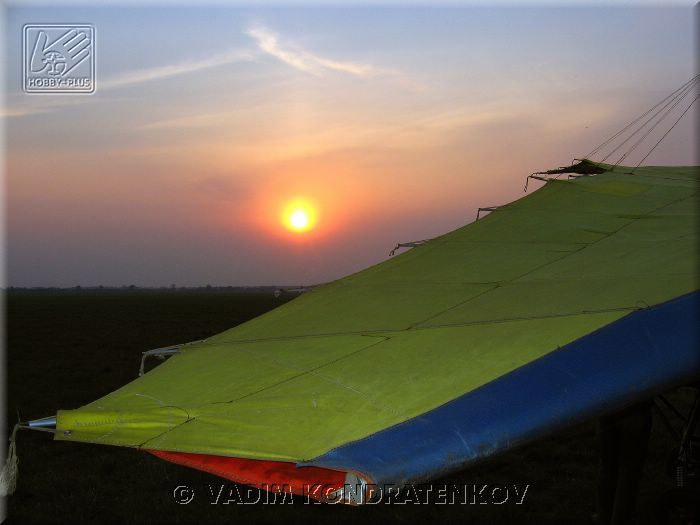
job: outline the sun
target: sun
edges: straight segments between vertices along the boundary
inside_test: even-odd
[[[292,232],[299,233],[307,232],[315,227],[316,219],[316,214],[314,206],[308,201],[301,199],[295,199],[286,205],[282,214],[282,222],[285,227]]]
[[[294,229],[299,230],[303,230],[308,226],[309,222],[309,217],[307,213],[303,210],[296,210],[291,214],[290,219],[290,224]]]

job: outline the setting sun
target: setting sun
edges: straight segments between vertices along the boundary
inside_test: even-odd
[[[290,218],[290,225],[294,228],[298,230],[304,229],[308,225],[309,219],[307,213],[302,210],[298,210],[293,212]]]
[[[314,208],[308,202],[301,200],[295,200],[287,205],[282,215],[282,221],[286,228],[294,232],[300,233],[308,231],[314,228],[316,216]]]

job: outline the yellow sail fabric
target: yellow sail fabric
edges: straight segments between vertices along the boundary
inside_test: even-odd
[[[619,166],[598,175],[549,181],[540,189],[489,214],[481,220],[441,236],[361,272],[317,288],[268,313],[197,344],[190,345],[145,376],[82,408],[58,412],[56,439],[176,451],[301,462],[415,417],[442,405],[630,313],[698,289],[698,231],[697,201],[700,178],[697,167],[645,167],[627,175],[629,168]]]

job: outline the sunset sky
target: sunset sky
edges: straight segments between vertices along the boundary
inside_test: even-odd
[[[266,8],[154,8],[13,8],[6,13],[7,91],[5,113],[7,170],[7,284],[17,286],[133,285],[156,286],[311,284],[331,280],[384,260],[397,242],[428,238],[473,221],[478,207],[505,203],[522,196],[526,174],[560,166],[585,153],[694,75],[693,8]],[[93,95],[24,94],[21,89],[22,25],[37,22],[91,23],[96,27],[97,91]],[[697,164],[693,150],[695,113],[690,113],[646,162],[650,164]],[[284,211],[296,200],[313,210],[313,226],[299,233],[285,225]]]

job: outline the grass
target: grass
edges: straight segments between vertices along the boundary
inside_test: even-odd
[[[211,505],[208,486],[217,488],[226,480],[172,464],[136,450],[65,442],[54,442],[48,433],[21,431],[18,436],[19,478],[16,493],[8,498],[8,515],[13,522],[186,523],[277,523],[286,521],[337,524],[379,520],[392,523],[423,523],[431,521],[465,523],[589,524],[594,496],[597,464],[594,422],[589,422],[501,455],[434,483],[438,484],[498,483],[530,484],[523,505],[395,505],[383,504],[358,508],[328,505],[307,505],[299,498],[291,505]],[[59,409],[79,407],[136,378],[142,350],[204,338],[256,316],[294,297],[287,293],[276,299],[270,289],[212,289],[188,290],[10,290],[6,295],[7,317],[8,429],[16,422],[17,411],[23,420],[52,415]],[[673,486],[665,468],[667,455],[676,443],[656,417],[639,502],[640,523],[655,523],[654,507],[662,492]],[[173,490],[179,485],[188,485],[196,491],[195,499],[186,506],[173,502]],[[691,393],[683,388],[669,394],[681,407],[688,407]]]

